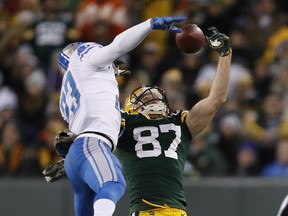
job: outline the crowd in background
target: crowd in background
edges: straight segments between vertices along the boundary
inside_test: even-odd
[[[258,176],[277,176],[288,177],[288,2],[280,0],[67,0],[1,0],[0,6],[0,176],[41,176],[41,171],[48,165],[60,159],[53,148],[55,133],[67,126],[59,114],[58,99],[62,76],[57,67],[58,52],[69,43],[76,41],[95,41],[103,45],[109,44],[117,34],[131,26],[155,16],[188,16],[186,23],[195,23],[206,33],[209,26],[214,26],[230,37],[233,53],[228,101],[215,117],[211,125],[199,136],[193,139],[185,168],[187,178],[206,176],[235,176],[239,177]],[[215,71],[218,54],[206,47],[194,54],[184,54],[175,45],[175,34],[159,31],[155,31],[137,48],[122,58],[127,63],[123,66],[132,71],[131,75],[118,78],[120,90],[120,101],[122,106],[127,95],[139,85],[158,85],[166,91],[171,110],[182,109],[189,109],[200,99],[208,94]]]

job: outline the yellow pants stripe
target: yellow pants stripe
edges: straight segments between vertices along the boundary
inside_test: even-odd
[[[143,211],[139,211],[139,213],[133,213],[132,216],[136,215],[141,216],[187,216],[187,214],[184,210],[175,208],[165,207],[167,208],[157,208]]]

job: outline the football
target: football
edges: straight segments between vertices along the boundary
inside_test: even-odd
[[[204,46],[206,42],[204,33],[203,32],[196,24],[188,24],[182,27],[182,32],[176,34],[175,39],[177,46],[182,52],[190,54],[195,53],[201,50]]]

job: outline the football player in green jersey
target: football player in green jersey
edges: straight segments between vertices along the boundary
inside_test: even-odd
[[[117,155],[122,165],[128,187],[130,206],[129,214],[132,216],[173,216],[186,216],[186,204],[183,186],[183,175],[184,165],[192,138],[198,135],[209,124],[213,117],[226,100],[228,91],[232,53],[228,36],[218,32],[213,26],[211,36],[207,37],[207,41],[212,49],[218,51],[220,55],[216,73],[208,97],[201,100],[189,110],[179,110],[171,113],[168,104],[165,93],[163,90],[155,86],[142,86],[133,91],[127,98],[124,106],[124,110],[121,114],[122,118],[122,130],[118,140],[117,149]],[[56,174],[55,169],[50,167],[44,174],[49,177],[52,182]]]
[[[180,110],[170,113],[168,103],[164,91],[157,87],[142,86],[131,93],[126,100],[122,117],[123,132],[119,138],[117,148],[118,157],[123,167],[124,174],[128,185],[128,189],[130,204],[130,210],[129,212],[131,216],[165,216],[169,215],[178,216],[186,216],[186,204],[183,186],[183,174],[185,161],[188,153],[192,138],[198,135],[210,122],[218,110],[225,102],[227,97],[232,53],[228,36],[218,32],[216,28],[210,28],[212,35],[206,38],[210,46],[221,54],[220,55],[216,73],[211,87],[209,96],[199,101],[190,111],[184,110]]]

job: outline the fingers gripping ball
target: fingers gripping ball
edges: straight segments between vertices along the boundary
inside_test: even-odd
[[[178,47],[182,52],[190,54],[195,53],[201,50],[204,46],[206,42],[205,36],[202,30],[195,24],[189,24],[182,27],[182,31],[181,33],[177,33],[175,37],[176,43]]]

